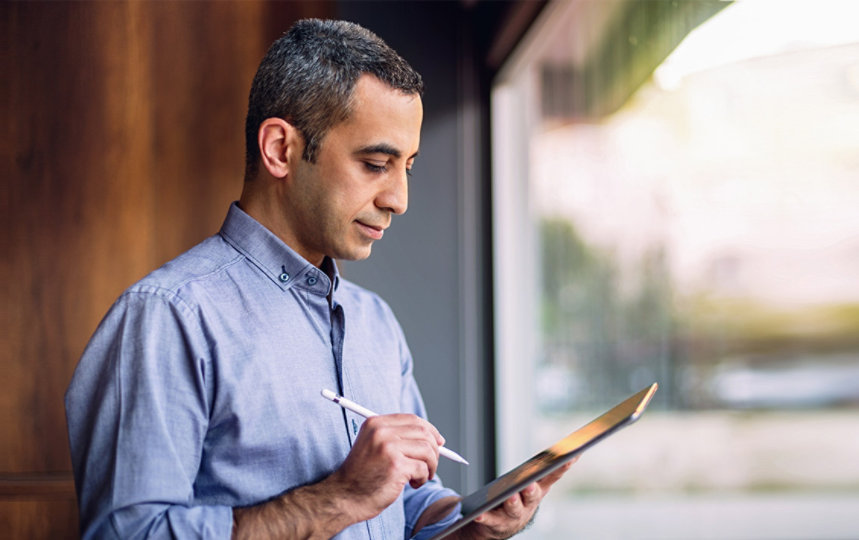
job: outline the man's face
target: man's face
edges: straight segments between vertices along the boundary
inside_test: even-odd
[[[407,175],[418,151],[422,118],[422,104],[419,96],[405,94],[368,75],[364,75],[358,81],[354,90],[352,114],[349,119],[332,127],[322,139],[315,165],[293,157],[289,172],[288,189],[284,201],[292,235],[290,246],[311,263],[319,265],[325,255],[346,260],[359,260],[369,256],[373,242],[382,238],[383,232],[391,223],[392,215],[406,212],[408,194]],[[302,147],[291,156],[301,156]]]

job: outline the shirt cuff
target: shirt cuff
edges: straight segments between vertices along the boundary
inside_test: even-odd
[[[430,506],[440,499],[448,497],[460,497],[458,493],[448,488],[443,488],[433,492],[433,493],[422,500],[419,505],[415,505],[408,509],[406,527],[406,538],[412,538],[416,540],[422,540],[432,537],[433,535],[447,527],[461,517],[461,504],[458,502],[448,514],[436,522],[425,525],[415,536],[414,531],[414,527],[421,516]]]

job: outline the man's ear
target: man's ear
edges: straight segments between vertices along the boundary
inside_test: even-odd
[[[289,172],[290,156],[295,156],[296,146],[301,139],[298,135],[296,128],[281,118],[272,117],[267,119],[262,122],[258,131],[258,143],[260,150],[262,164],[272,177],[279,178],[285,178]]]

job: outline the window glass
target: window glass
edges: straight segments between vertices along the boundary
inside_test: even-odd
[[[859,536],[859,289],[859,28],[859,3],[809,0],[685,1],[580,0],[550,3],[497,79],[493,94],[493,194],[499,413],[499,462],[504,472],[654,380],[661,385],[651,409],[635,424],[586,453],[544,503],[530,538],[842,538]]]

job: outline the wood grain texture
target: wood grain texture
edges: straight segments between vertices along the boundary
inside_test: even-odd
[[[4,235],[0,279],[2,284],[0,410],[0,530],[14,538],[59,538],[76,536],[77,521],[62,397],[86,342],[114,300],[129,284],[217,230],[231,201],[239,197],[244,163],[243,124],[251,78],[268,45],[298,18],[332,14],[332,4],[303,2],[131,2],[8,2],[0,4],[0,39],[3,45],[1,94],[4,117],[1,161],[4,186],[0,202]]]

